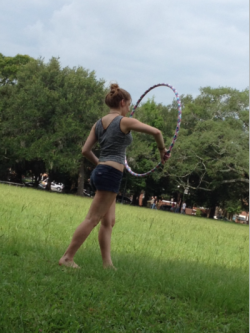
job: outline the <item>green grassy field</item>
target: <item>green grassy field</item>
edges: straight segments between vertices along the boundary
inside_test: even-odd
[[[75,260],[82,268],[78,270],[58,266],[58,260],[68,245],[76,226],[84,219],[92,199],[0,185],[0,333],[59,332],[153,332],[203,332],[249,332],[248,307],[248,258],[249,230],[248,226],[222,222],[118,204],[116,211],[117,218],[112,237],[112,255],[117,271],[103,269],[97,238],[98,226],[92,233],[76,255]]]

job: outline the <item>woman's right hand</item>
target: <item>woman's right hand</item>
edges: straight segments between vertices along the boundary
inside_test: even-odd
[[[143,123],[142,123],[136,119],[123,117],[120,123],[120,128],[122,132],[126,134],[130,131],[132,130],[143,133],[153,135],[155,139],[160,152],[161,162],[163,164],[168,160],[171,154],[170,153],[164,146],[164,139],[160,130],[156,128]]]
[[[171,154],[165,147],[164,149],[158,150],[160,151],[161,163],[164,165],[166,161],[170,158]]]

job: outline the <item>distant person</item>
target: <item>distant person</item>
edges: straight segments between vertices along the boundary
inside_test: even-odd
[[[176,203],[172,202],[170,211],[174,212],[175,208],[175,204]]]
[[[175,209],[175,213],[179,213],[180,211],[180,203],[179,201],[176,205]]]
[[[116,197],[120,187],[125,163],[125,155],[126,147],[131,144],[132,140],[131,131],[135,131],[145,133],[153,136],[156,141],[159,151],[162,165],[171,155],[166,155],[167,151],[161,131],[132,118],[125,116],[130,112],[131,96],[126,90],[122,89],[116,84],[111,84],[110,90],[106,96],[105,102],[110,108],[109,113],[100,119],[94,124],[86,141],[82,149],[82,154],[91,162],[96,166],[90,177],[92,186],[96,189],[95,195],[85,219],[76,229],[71,242],[63,255],[59,261],[59,265],[69,266],[75,268],[79,267],[74,261],[74,257],[77,251],[89,235],[95,226],[101,221],[98,237],[102,258],[104,268],[110,267],[114,268],[111,257],[111,239],[112,229],[115,223],[115,209]],[[99,160],[92,151],[93,147],[98,141],[100,145],[100,155]]]
[[[156,204],[157,206],[157,196],[151,198],[154,198],[152,199],[153,203],[152,205],[152,209],[157,209]]]
[[[144,193],[141,193],[139,196],[139,206],[142,207],[143,205]]]
[[[157,209],[158,199],[156,195],[154,198],[154,205],[153,209]]]
[[[152,196],[150,201],[151,207],[151,209],[153,209],[154,203],[154,196]]]
[[[186,204],[185,202],[182,203],[181,212],[183,214],[185,214]]]
[[[48,178],[48,174],[44,173],[45,174],[42,174],[41,180],[44,181]]]

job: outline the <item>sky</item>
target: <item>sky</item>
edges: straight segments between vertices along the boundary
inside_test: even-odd
[[[26,54],[34,58],[42,57],[47,63],[51,57],[59,57],[62,67],[76,67],[81,66],[91,71],[95,71],[97,79],[105,79],[107,87],[111,82],[116,82],[130,93],[134,103],[150,87],[159,83],[166,83],[174,86],[180,94],[198,96],[201,87],[211,86],[212,88],[227,87],[242,90],[249,87],[249,0],[128,0],[124,1],[114,0],[21,0],[9,0],[1,2],[0,21],[0,53],[6,56],[14,56],[18,54]],[[155,96],[155,101],[166,105],[172,102],[174,94],[169,88],[161,87],[154,90],[144,98]]]

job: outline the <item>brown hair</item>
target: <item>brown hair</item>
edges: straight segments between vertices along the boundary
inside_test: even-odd
[[[131,95],[125,90],[120,88],[118,84],[114,84],[114,83],[110,85],[110,92],[106,95],[105,100],[106,105],[110,107],[111,108],[119,108],[120,106],[120,102],[121,100],[125,100],[126,101],[131,100]]]

